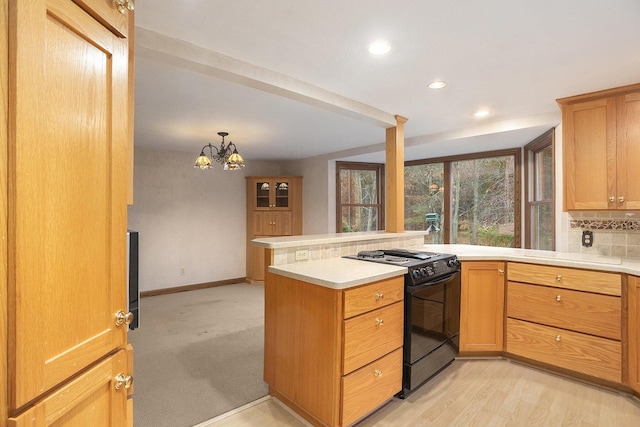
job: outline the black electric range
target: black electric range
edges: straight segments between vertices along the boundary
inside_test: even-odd
[[[403,266],[408,268],[408,273],[405,277],[405,286],[415,286],[438,279],[438,278],[449,275],[459,270],[460,263],[456,255],[405,249],[381,249],[383,250],[361,251],[356,255],[346,256],[345,258]]]
[[[365,261],[404,266],[408,268],[408,272],[405,276],[403,357],[403,367],[402,390],[396,395],[403,399],[447,367],[455,358],[459,351],[460,305],[461,282],[460,263],[456,255],[401,249],[363,251],[355,255],[345,257]]]

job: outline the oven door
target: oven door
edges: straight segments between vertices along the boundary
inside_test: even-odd
[[[458,271],[444,277],[419,285],[406,287],[405,302],[405,331],[404,362],[411,364],[416,362],[445,344],[453,348],[457,355],[459,344],[460,314],[460,272]]]

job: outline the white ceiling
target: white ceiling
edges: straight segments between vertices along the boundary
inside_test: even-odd
[[[392,126],[393,115],[405,116],[406,160],[475,151],[520,146],[559,123],[558,98],[640,82],[640,0],[493,0],[477,1],[393,0],[233,0],[136,0],[135,142],[137,146],[191,152],[196,156],[204,144],[221,142],[217,131],[227,131],[246,161],[297,159],[337,152],[333,157],[384,162],[385,127]],[[394,50],[382,57],[372,57],[366,47],[374,39],[388,39]],[[435,78],[447,81],[449,86],[436,92],[426,87]],[[492,113],[482,120],[472,117],[478,108],[488,108]]]

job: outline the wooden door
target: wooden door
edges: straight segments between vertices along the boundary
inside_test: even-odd
[[[8,404],[10,413],[126,344],[126,325],[116,326],[115,312],[126,309],[126,213],[127,206],[128,48],[126,39],[109,22],[126,22],[119,18],[112,3],[104,0],[82,0],[83,9],[71,0],[10,1],[10,51],[14,52],[10,66],[9,160],[8,211],[10,220],[7,246],[10,262],[8,273],[9,340],[8,345]],[[109,3],[109,17],[95,17]],[[96,381],[106,383],[106,376]]]
[[[590,210],[615,209],[616,181],[615,177],[616,165],[616,113],[615,98],[607,98],[599,100],[568,105],[563,108],[563,128],[564,188],[565,210],[580,209]]]
[[[618,97],[617,108],[618,112],[617,129],[617,207],[621,209],[640,210],[640,169],[637,164],[640,157],[640,93],[632,93]]]
[[[628,385],[639,394],[640,392],[640,277],[629,276],[628,285],[628,341],[627,352],[629,369],[628,370]]]
[[[463,262],[462,267],[460,333],[460,352],[502,352],[504,347],[504,301],[505,297],[504,270],[504,262],[486,262]]]
[[[77,427],[125,427],[127,418],[127,383],[120,383],[116,389],[116,379],[118,375],[122,374],[125,381],[128,374],[126,370],[127,365],[125,351],[122,350],[93,367],[68,384],[62,387],[17,417],[9,419],[8,427],[41,427],[54,426]]]

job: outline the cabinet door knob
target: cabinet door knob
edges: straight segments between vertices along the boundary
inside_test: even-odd
[[[125,314],[123,310],[119,310],[115,315],[116,320],[115,321],[115,325],[118,327],[124,324],[128,325],[132,323],[134,319],[134,317],[133,313],[129,312]]]
[[[556,301],[560,302],[562,298],[561,295],[557,295],[556,297]]]
[[[125,14],[128,11],[133,11],[135,8],[134,0],[114,0],[117,9],[121,14]]]
[[[624,196],[620,196],[618,199],[619,203],[623,203],[625,200]]]
[[[379,377],[381,377],[383,374],[381,370],[377,369],[375,369],[374,372],[374,376]]]
[[[375,299],[378,300],[380,300],[384,298],[384,294],[380,293],[376,293],[375,295]]]
[[[502,269],[498,269],[499,274],[503,275],[504,274],[504,270]]]
[[[114,386],[116,390],[120,390],[123,386],[125,389],[129,389],[132,385],[133,381],[133,377],[130,375],[125,375],[124,373],[120,373],[115,377],[115,381]]]
[[[556,341],[559,342],[561,341],[561,337],[560,335],[556,335],[555,338]]]
[[[556,275],[556,281],[561,281],[562,277],[562,275],[558,275],[560,274]]]
[[[380,326],[382,326],[384,323],[383,319],[376,318],[376,324]]]
[[[614,201],[615,203],[615,198],[614,196],[610,196],[609,198],[609,202],[613,203]]]

